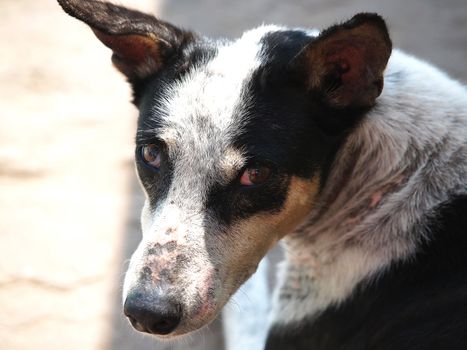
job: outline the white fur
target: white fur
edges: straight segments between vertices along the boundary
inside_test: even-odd
[[[218,47],[217,55],[205,65],[193,69],[180,83],[172,85],[167,94],[167,102],[163,109],[167,117],[167,125],[185,126],[192,127],[192,117],[203,116],[208,117],[210,122],[221,130],[227,130],[232,124],[237,104],[244,101],[241,97],[243,84],[249,81],[251,73],[261,64],[259,54],[261,49],[260,40],[267,33],[281,29],[279,27],[270,25],[261,27],[245,32],[241,38],[233,42],[227,42]],[[194,128],[192,132],[203,132]]]

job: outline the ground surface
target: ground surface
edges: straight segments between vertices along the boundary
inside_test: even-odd
[[[129,103],[129,90],[123,79],[109,64],[109,51],[101,46],[85,26],[64,15],[53,0],[0,0],[0,313],[0,348],[14,350],[44,349],[51,350],[203,349],[222,350],[220,323],[178,345],[161,345],[132,331],[121,316],[120,293],[125,262],[139,238],[138,217],[142,199],[134,174],[132,162],[132,143],[136,111]],[[264,22],[320,27],[348,17],[358,11],[378,11],[388,19],[395,45],[423,57],[445,69],[460,80],[467,81],[467,2],[463,0],[400,0],[390,1],[350,0],[345,2],[336,0],[258,1],[170,0],[158,3],[148,0],[128,0],[119,2],[157,13],[160,17],[214,36],[237,36],[245,29]]]

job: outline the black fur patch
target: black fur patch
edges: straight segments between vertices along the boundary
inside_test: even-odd
[[[229,186],[216,186],[211,189],[208,197],[207,208],[220,222],[226,225],[230,225],[234,221],[240,219],[244,219],[260,212],[269,212],[273,213],[281,209],[285,202],[290,181],[286,174],[280,173],[276,170],[270,179],[266,183],[256,186],[247,187],[241,185],[237,177]]]
[[[259,69],[254,73],[250,82],[244,88],[242,95],[251,102],[243,105],[237,112],[236,118],[242,120],[243,132],[237,136],[234,142],[235,147],[246,151],[247,157],[253,161],[266,162],[274,165],[276,175],[268,183],[256,188],[240,188],[237,178],[230,186],[213,188],[210,193],[208,206],[225,224],[262,212],[274,212],[280,210],[284,205],[289,189],[290,177],[295,176],[310,179],[318,172],[323,186],[332,162],[339,147],[352,127],[356,125],[363,111],[349,110],[333,110],[324,106],[317,95],[310,94],[305,85],[307,72],[302,62],[297,58],[305,47],[313,40],[301,31],[279,31],[266,35],[262,40],[261,58],[263,62]]]
[[[272,165],[274,170],[271,179],[262,185],[249,188],[240,185],[238,177],[227,185],[217,184],[210,189],[205,209],[217,217],[221,223],[228,225],[233,221],[246,218],[261,212],[277,212],[283,207],[289,190],[290,177],[295,176],[310,179],[318,173],[323,186],[336,152],[348,133],[357,123],[364,110],[335,110],[325,106],[318,95],[309,91],[306,86],[308,69],[299,59],[301,51],[314,40],[300,31],[281,31],[268,34],[262,39],[261,65],[253,74],[251,79],[244,87],[241,95],[249,103],[239,103],[234,118],[241,121],[242,130],[233,142],[234,147],[245,151],[251,162],[264,162]],[[167,88],[182,77],[193,67],[211,59],[216,53],[215,46],[208,42],[196,42],[187,46],[183,52],[171,66],[153,75],[149,81],[135,87],[136,99],[140,109],[137,139],[137,145],[156,142],[161,121],[156,114]],[[167,168],[157,173],[146,170],[137,162],[140,176],[154,207],[157,198],[162,198],[171,181],[170,159],[166,159]]]

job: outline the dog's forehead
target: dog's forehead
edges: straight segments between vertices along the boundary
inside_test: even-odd
[[[243,115],[241,111],[245,109],[250,102],[247,95],[243,93],[254,72],[261,64],[261,53],[262,45],[261,40],[266,34],[281,29],[276,26],[263,26],[247,32],[238,40],[231,42],[221,42],[217,48],[216,55],[209,60],[194,67],[183,78],[171,85],[165,95],[164,102],[162,107],[164,111],[162,136],[167,135],[182,137],[189,137],[203,135],[209,137],[221,137],[225,140],[232,136],[235,131],[240,129]],[[186,129],[187,133],[174,133],[174,130]]]

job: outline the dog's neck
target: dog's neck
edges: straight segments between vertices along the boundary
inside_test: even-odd
[[[286,246],[286,260],[279,275],[280,287],[276,290],[274,316],[283,322],[299,321],[346,299],[360,282],[369,280],[385,270],[391,263],[411,256],[422,239],[429,237],[430,233],[424,225],[434,209],[457,194],[466,193],[465,182],[467,175],[467,144],[465,138],[467,134],[467,94],[463,88],[450,80],[434,68],[396,51],[390,61],[386,75],[386,87],[374,108],[344,143],[337,155],[316,206],[305,223],[297,230],[284,238]]]

